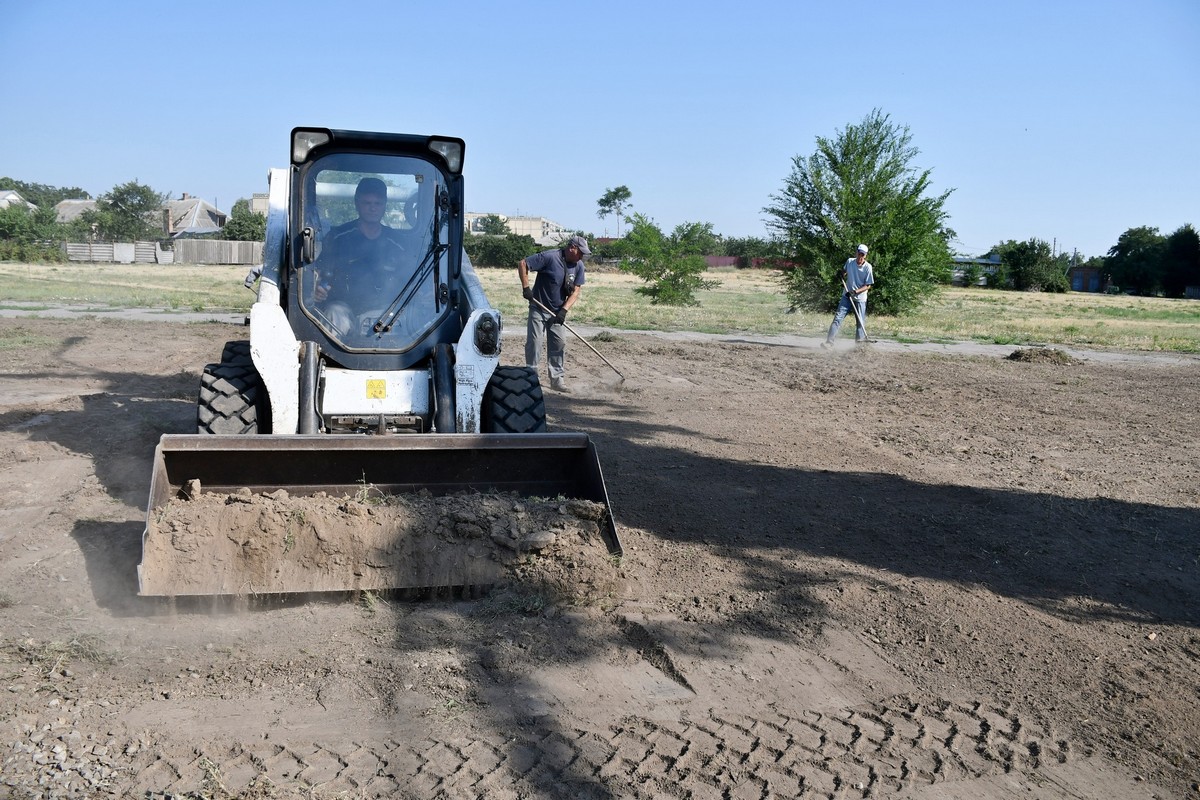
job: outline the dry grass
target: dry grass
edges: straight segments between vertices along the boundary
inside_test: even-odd
[[[83,635],[66,642],[54,641],[41,641],[30,639],[5,644],[0,648],[16,656],[21,660],[34,665],[47,672],[54,672],[63,667],[80,662],[107,665],[116,663],[117,659],[99,636]]]
[[[1114,349],[1200,353],[1200,301],[1083,293],[1050,294],[947,287],[916,313],[898,318],[868,313],[868,327],[873,337],[909,341],[968,341],[1020,345],[1050,344]],[[708,275],[721,281],[720,287],[698,293],[699,307],[682,309],[657,307],[633,291],[641,281],[623,273],[602,272],[588,275],[583,301],[572,312],[571,321],[622,329],[679,330],[729,334],[742,332],[823,336],[832,317],[829,313],[789,312],[772,271],[711,270]],[[514,270],[479,270],[488,297],[512,320],[525,318]]]
[[[868,324],[872,337],[911,341],[967,341],[1019,345],[1045,344],[1144,351],[1200,353],[1200,301],[1075,293],[1059,294],[1009,292],[972,288],[948,288],[914,314],[898,318],[869,313]],[[593,268],[588,273],[583,301],[572,310],[570,322],[613,329],[686,331],[727,334],[746,333],[822,336],[829,325],[829,313],[789,312],[774,272],[727,269],[710,270],[706,277],[720,281],[717,287],[697,293],[700,305],[687,308],[656,306],[635,291],[642,281],[618,270]],[[31,265],[0,263],[0,302],[89,305],[98,313],[128,307],[245,312],[255,297],[241,285],[248,268],[239,266],[135,265]],[[514,269],[481,268],[478,273],[490,301],[504,313],[508,327],[523,328],[526,308]]]
[[[0,301],[94,306],[96,312],[130,307],[196,311],[220,309],[247,311],[255,297],[241,285],[249,268],[240,266],[81,264],[35,265],[0,263]]]

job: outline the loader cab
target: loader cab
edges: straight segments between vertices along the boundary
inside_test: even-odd
[[[464,325],[458,302],[462,263],[462,141],[450,138],[350,132],[321,129],[293,130],[289,265],[284,298],[291,326],[298,339],[317,342],[326,360],[351,369],[407,369],[427,362],[436,344],[456,341]]]

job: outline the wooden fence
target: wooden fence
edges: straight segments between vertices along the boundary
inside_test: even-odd
[[[175,262],[186,264],[213,264],[254,265],[262,263],[263,253],[263,242],[189,239],[179,239],[174,242]]]
[[[67,243],[63,244],[69,261],[96,263],[153,263],[168,264],[174,261],[174,253],[170,250],[165,250],[156,242],[108,243]]]
[[[263,242],[213,240],[179,239],[171,243],[173,249],[164,249],[161,244],[153,242],[111,243],[65,243],[64,247],[70,261],[94,263],[155,263],[255,265],[262,263]]]

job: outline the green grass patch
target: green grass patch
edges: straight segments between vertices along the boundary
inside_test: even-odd
[[[14,351],[24,349],[47,349],[61,344],[61,339],[33,333],[27,328],[18,325],[12,328],[0,329],[0,351]]]

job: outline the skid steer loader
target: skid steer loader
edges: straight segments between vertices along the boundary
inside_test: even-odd
[[[322,564],[319,578],[302,563],[240,563],[254,552],[253,531],[225,531],[240,543],[232,555],[186,553],[198,547],[183,531],[158,528],[167,505],[196,490],[209,493],[273,493],[277,497],[352,495],[366,487],[383,495],[511,492],[523,498],[583,499],[602,506],[599,530],[610,554],[622,551],[595,448],[584,433],[547,433],[544,401],[535,368],[500,365],[501,316],[489,303],[463,248],[463,140],[449,137],[344,131],[305,127],[292,130],[290,167],[270,170],[267,232],[256,300],[248,316],[249,339],[227,343],[218,363],[205,366],[197,401],[197,434],[164,434],[156,448],[139,575],[139,594],[154,596],[291,593],[448,587],[489,582],[497,570],[476,542],[412,540],[397,528],[363,550],[342,549]],[[227,558],[210,580],[180,580],[188,560]],[[268,551],[276,562],[303,558],[314,549],[297,546]]]

